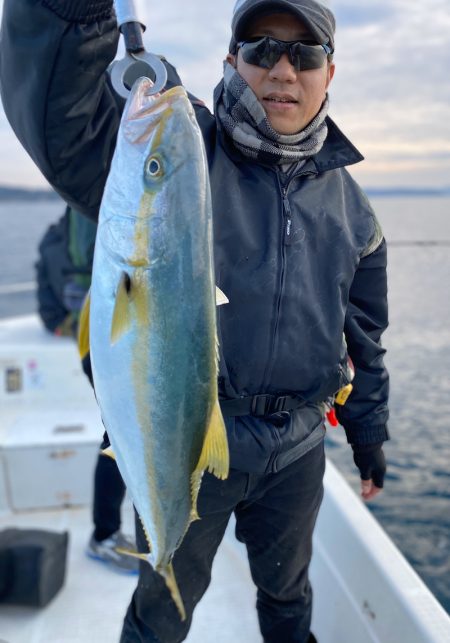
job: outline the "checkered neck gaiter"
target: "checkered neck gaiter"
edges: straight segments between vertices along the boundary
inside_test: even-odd
[[[298,133],[290,135],[281,135],[273,129],[260,102],[248,84],[231,64],[225,62],[223,79],[216,88],[214,93],[215,113],[219,123],[232,140],[234,145],[246,156],[264,163],[281,165],[301,161],[319,152],[327,135],[328,128],[325,119],[327,115],[329,102],[327,96],[319,112],[306,128]]]

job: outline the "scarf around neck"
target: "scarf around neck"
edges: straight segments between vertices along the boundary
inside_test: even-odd
[[[275,131],[271,125],[262,105],[248,84],[231,64],[225,62],[223,79],[215,89],[214,98],[216,117],[223,128],[233,142],[234,146],[246,156],[264,163],[281,165],[301,161],[318,153],[322,147],[326,137],[328,129],[325,121],[328,111],[328,94],[319,112],[306,128],[299,132],[291,135],[284,135]]]

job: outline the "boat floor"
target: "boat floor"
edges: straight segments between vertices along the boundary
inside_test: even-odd
[[[113,643],[119,640],[123,618],[131,596],[137,582],[137,576],[117,573],[101,562],[95,561],[86,556],[85,549],[92,530],[91,512],[89,507],[73,507],[63,509],[0,514],[0,530],[8,527],[25,528],[40,528],[55,531],[69,531],[70,540],[65,584],[50,604],[41,610],[11,606],[0,606],[0,643]],[[214,562],[212,582],[205,596],[196,610],[192,627],[187,639],[188,643],[250,643],[261,640],[254,607],[255,593],[250,576],[243,546],[234,539],[233,525],[230,521],[228,531]],[[122,511],[123,529],[126,533],[134,533],[132,504],[125,501]]]
[[[315,532],[311,579],[315,597],[312,624],[312,629],[321,643],[397,643],[403,640],[413,643],[442,643],[450,640],[450,619],[367,509],[356,496],[329,460],[325,475],[325,495]],[[124,576],[87,557],[84,551],[92,531],[91,510],[88,506],[41,511],[0,512],[0,530],[10,527],[47,529],[51,531],[69,531],[70,541],[65,585],[49,605],[41,610],[0,605],[0,643],[118,643],[124,614],[137,581],[136,576]],[[261,641],[255,608],[255,589],[251,580],[245,547],[234,538],[234,520],[231,520],[214,562],[211,585],[196,610],[187,643],[256,643]],[[127,496],[122,508],[123,531],[132,535],[134,529],[133,510]]]

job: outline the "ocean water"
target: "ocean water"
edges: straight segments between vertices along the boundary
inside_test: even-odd
[[[389,264],[388,273],[390,312],[390,326],[384,337],[384,344],[387,349],[386,361],[391,377],[391,399],[390,440],[385,446],[388,468],[385,491],[369,506],[382,525],[446,610],[450,611],[450,198],[372,198],[372,203],[383,228],[389,247]],[[0,317],[35,311],[35,301],[32,287],[38,242],[48,225],[58,219],[64,211],[64,204],[57,202],[2,202],[0,206],[0,224],[2,232],[0,239]],[[359,486],[359,477],[342,429],[329,429],[327,439],[327,453],[357,492]],[[21,292],[10,293],[10,284],[23,284]]]
[[[38,244],[49,225],[55,222],[63,215],[65,208],[63,202],[55,201],[0,201],[0,318],[14,315],[27,314],[36,310],[34,290],[32,283],[35,279],[35,272],[34,265],[38,257]],[[10,286],[14,286],[12,293]]]
[[[391,376],[390,423],[391,440],[385,446],[388,470],[384,493],[369,505],[385,529],[446,610],[450,612],[450,200],[441,198],[371,199],[389,245],[388,274],[390,325],[382,340],[387,350],[386,361]],[[340,430],[328,431],[328,455],[338,466],[355,489],[359,483],[350,452]]]

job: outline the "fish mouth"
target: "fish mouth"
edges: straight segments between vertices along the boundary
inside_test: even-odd
[[[129,120],[134,120],[154,115],[162,114],[166,109],[171,107],[180,100],[184,100],[189,101],[186,91],[183,86],[176,86],[155,95],[149,95],[145,96],[145,101],[141,108],[129,115]]]
[[[126,123],[124,127],[124,135],[128,142],[139,145],[148,143],[153,133],[158,140],[158,134],[162,134],[168,122],[176,115],[187,114],[191,121],[195,121],[195,114],[184,87],[176,86],[164,92],[154,95],[146,95],[145,91],[147,79],[142,79],[142,84],[135,87],[127,110],[124,116]]]

